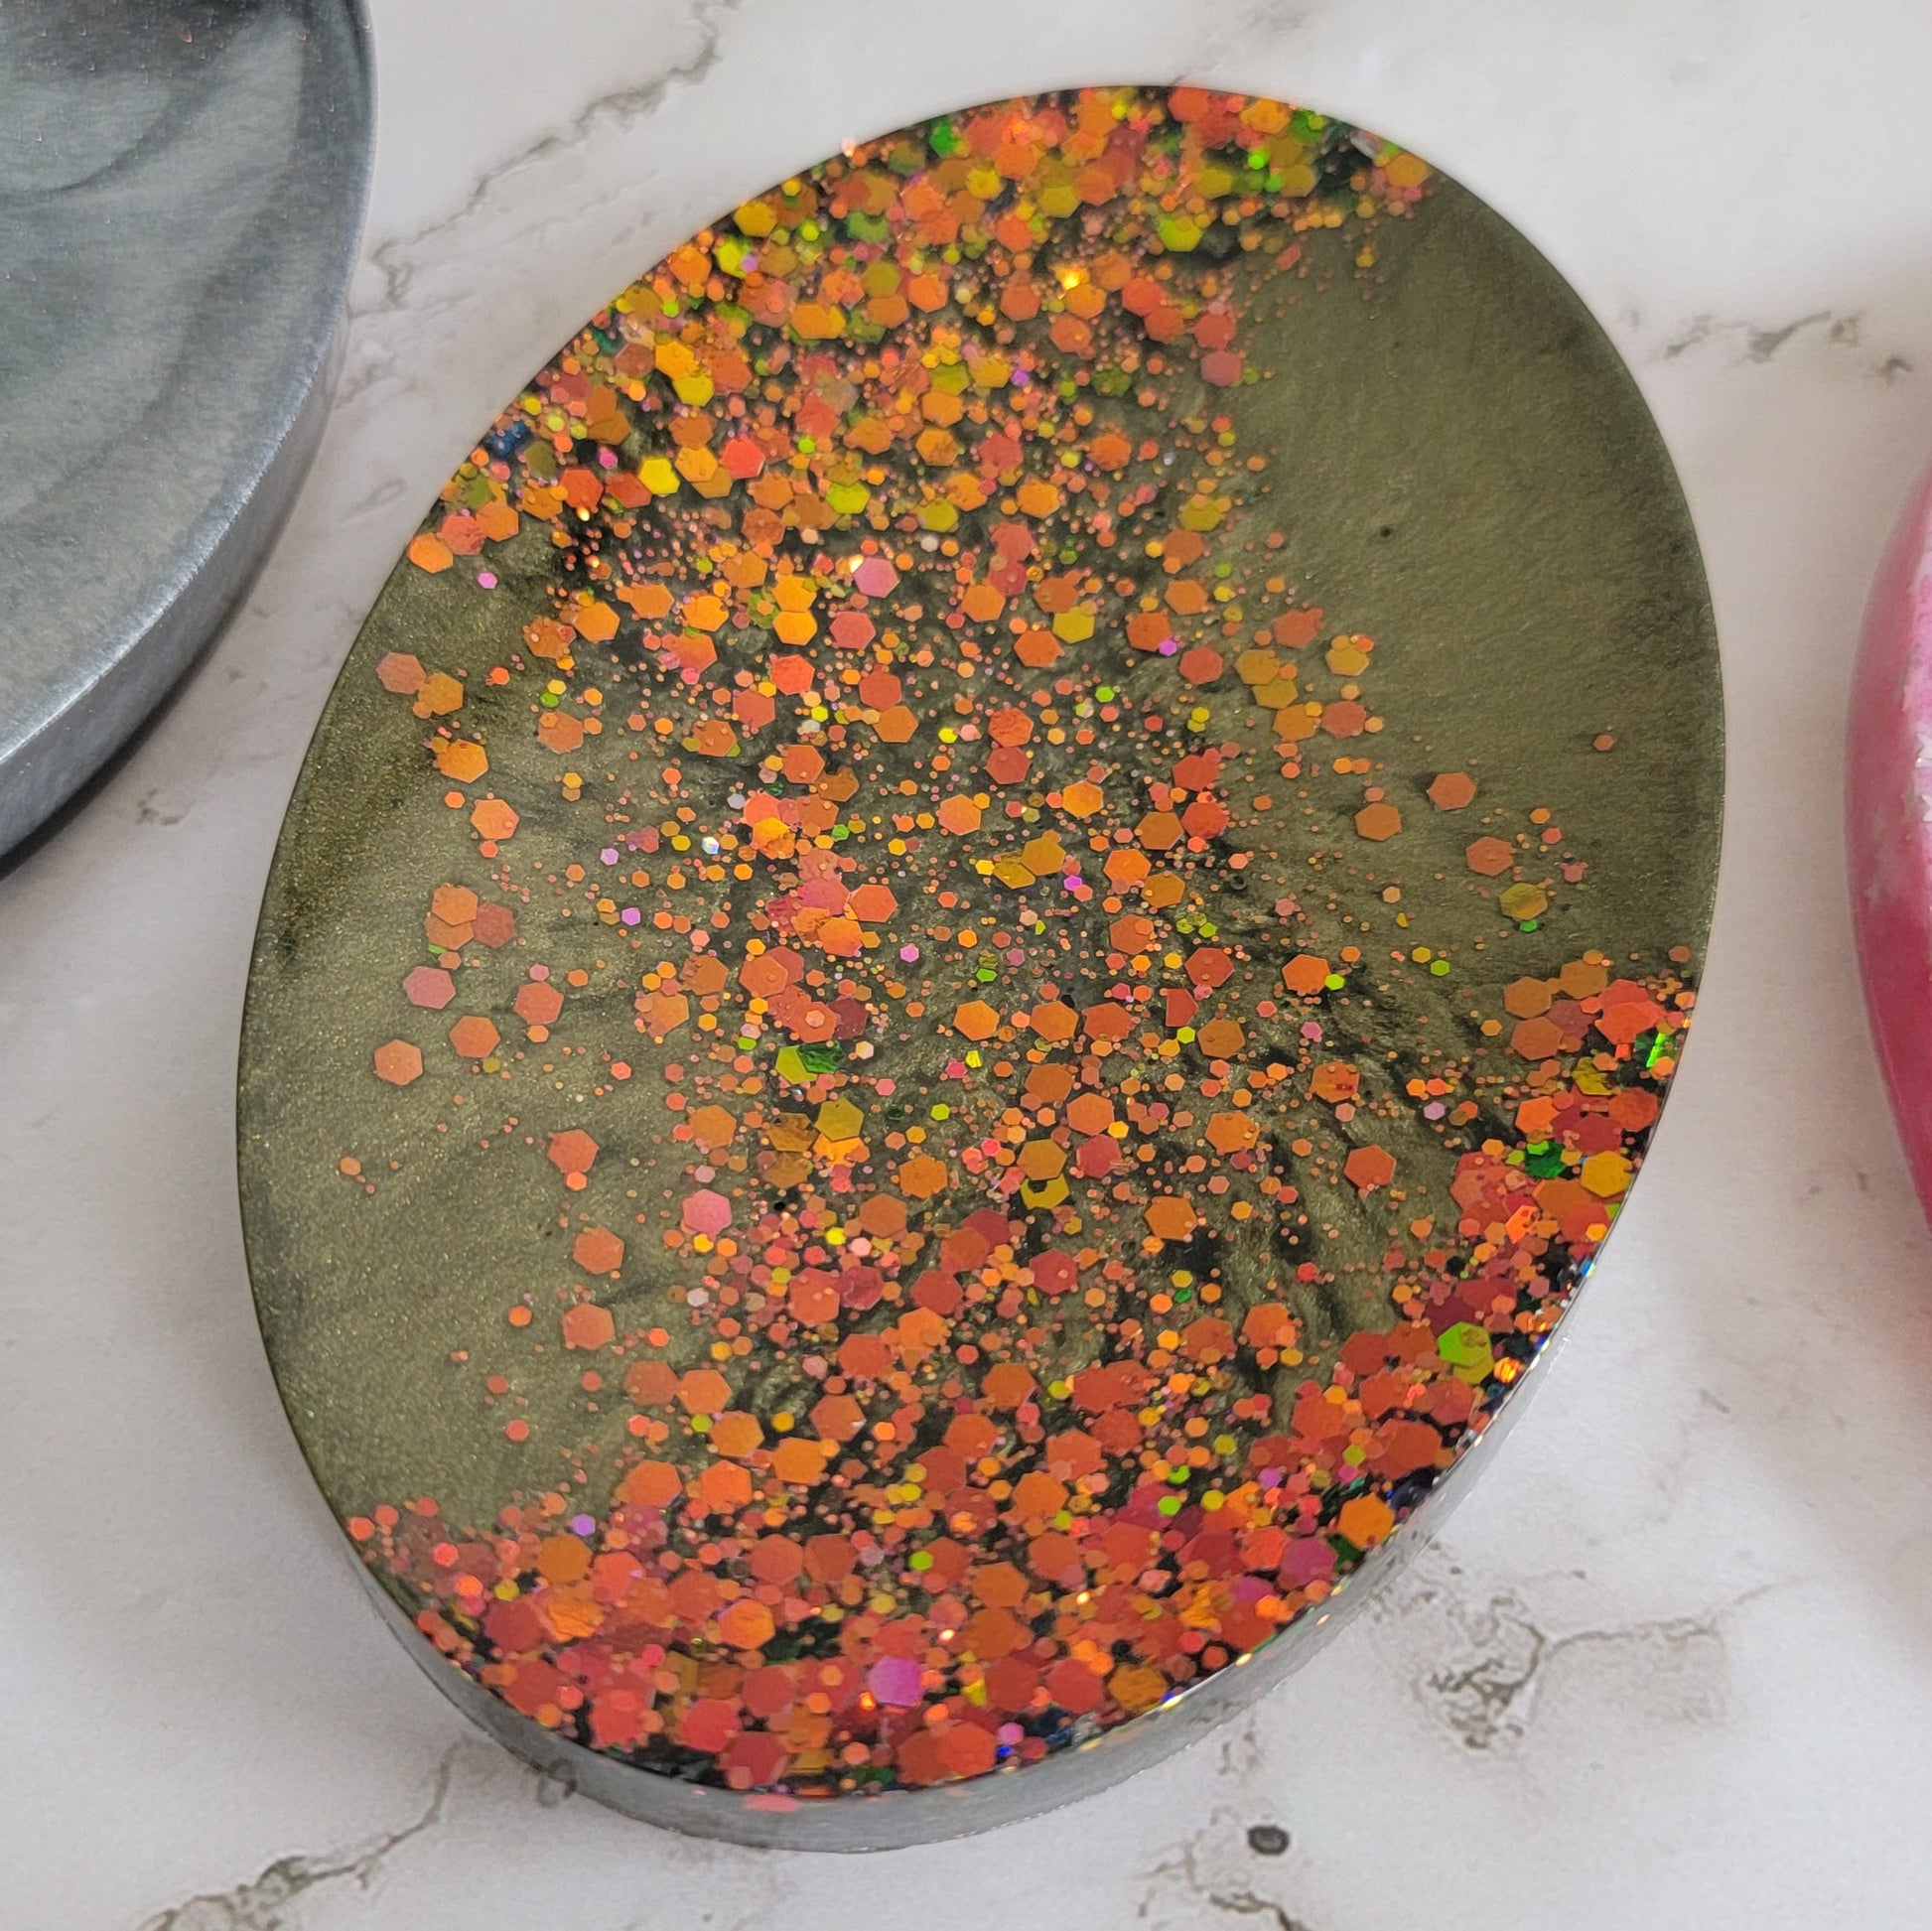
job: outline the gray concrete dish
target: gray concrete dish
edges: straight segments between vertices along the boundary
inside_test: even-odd
[[[372,140],[368,39],[358,0],[24,0],[0,13],[0,854],[42,826],[126,742],[213,634],[273,539],[320,435],[335,345],[360,226]]]

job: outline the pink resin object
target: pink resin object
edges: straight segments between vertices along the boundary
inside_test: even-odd
[[[1854,917],[1867,1009],[1881,1069],[1922,1204],[1932,1218],[1932,474],[1916,491],[1885,552],[1867,607],[1849,710],[1847,750],[1847,817]]]

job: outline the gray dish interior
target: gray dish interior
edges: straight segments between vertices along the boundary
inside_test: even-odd
[[[0,14],[0,422],[6,423],[0,510],[0,853],[43,823],[125,741],[210,636],[273,536],[319,433],[326,371],[359,229],[371,140],[367,37],[356,0],[25,0]]]

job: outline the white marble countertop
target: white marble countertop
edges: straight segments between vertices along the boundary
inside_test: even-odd
[[[172,710],[82,812],[0,882],[0,1925],[236,1931],[466,1927],[1021,1926],[1196,1931],[1245,1919],[1296,1931],[1925,1923],[1932,1792],[1932,1258],[1881,1098],[1855,987],[1839,818],[1843,698],[1863,592],[1893,512],[1932,448],[1932,14],[1895,0],[1629,0],[1607,9],[1526,0],[1234,0],[1216,8],[1109,0],[981,0],[956,11],[917,0],[641,0],[562,11],[525,0],[373,0],[381,114],[375,188],[336,415],[291,525],[241,613]],[[1052,84],[1182,76],[1309,101],[1389,134],[1459,177],[1540,243],[1615,335],[1682,469],[1717,597],[1731,734],[1728,841],[1699,1033],[1643,1185],[1535,1399],[1411,1576],[1237,1726],[1104,1797],[987,1838],[862,1861],[750,1853],[667,1837],[533,1781],[439,1698],[372,1615],[281,1417],[253,1323],[236,1221],[231,1089],[245,960],[278,822],[308,735],[360,618],[433,491],[503,398],[610,290],[715,211],[838,145],[947,107]],[[1279,1856],[1250,1848],[1255,1824],[1289,1833]]]

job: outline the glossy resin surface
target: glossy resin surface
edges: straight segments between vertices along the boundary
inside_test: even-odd
[[[1302,108],[1190,89],[1093,91],[997,104],[873,141],[735,209],[618,295],[485,432],[400,562],[342,677],[293,804],[255,957],[240,1095],[244,1201],[263,1329],[302,1446],[371,1577],[439,1677],[508,1741],[621,1807],[722,1836],[856,1849],[970,1829],[1120,1775],[1284,1669],[1489,1424],[1548,1338],[1627,1196],[1689,1026],[1717,857],[1723,710],[1704,579],[1668,461],[1617,357],[1551,268],[1476,201],[1393,145]]]

